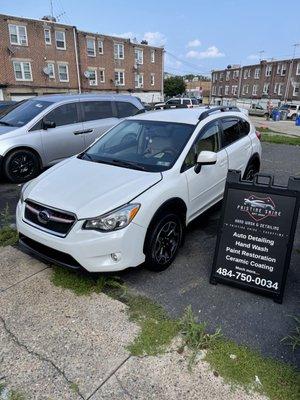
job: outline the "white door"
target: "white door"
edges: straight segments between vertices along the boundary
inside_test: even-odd
[[[118,122],[118,118],[116,118],[113,112],[113,105],[111,101],[82,101],[81,104],[83,123],[83,130],[82,134],[85,142],[85,146],[87,147],[91,144],[98,138],[104,134],[104,133]]]
[[[221,136],[222,148],[226,149],[228,155],[229,169],[239,170],[243,173],[250,158],[252,153],[252,144],[249,135],[250,130],[250,126],[248,122],[241,118],[233,117],[222,118],[222,132]]]
[[[184,163],[185,175],[187,180],[189,195],[189,210],[190,210],[188,218],[190,220],[194,218],[211,205],[222,198],[223,196],[228,168],[228,158],[226,150],[220,148],[219,142],[220,134],[220,126],[217,120],[207,124],[200,132],[198,138],[193,145],[188,154]],[[202,166],[199,172],[195,169],[197,157],[201,151],[213,151],[217,153],[217,162],[213,165],[206,165]]]

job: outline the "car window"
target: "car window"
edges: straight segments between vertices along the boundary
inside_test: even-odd
[[[188,105],[191,104],[191,100],[187,99],[183,99],[183,103],[184,105]]]
[[[60,126],[72,124],[77,123],[79,122],[76,103],[70,103],[59,106],[52,111],[47,114],[43,119],[51,122],[55,122],[56,126]]]
[[[222,140],[222,147],[225,147],[233,143],[239,139],[240,137],[240,126],[239,119],[237,118],[225,118],[227,119],[222,119],[222,123],[223,131],[221,136]]]
[[[293,110],[296,110],[297,108],[297,106],[296,105],[292,105],[289,107]]]
[[[167,103],[165,104],[172,105],[176,105],[180,104],[180,100],[178,99],[177,101],[176,99],[174,100],[175,99],[167,101]]]
[[[131,103],[129,102],[121,102],[117,101],[116,104],[118,116],[120,118],[124,118],[130,116],[132,116],[138,114],[140,110]]]
[[[83,120],[85,121],[89,121],[113,117],[112,104],[110,101],[88,101],[86,102],[82,102],[83,114]]]
[[[239,124],[240,134],[240,138],[241,138],[248,135],[250,131],[250,125],[246,120],[242,119],[240,119]]]
[[[217,152],[219,149],[218,139],[219,135],[219,125],[217,121],[213,121],[204,127],[201,131],[199,135],[199,139],[197,139],[191,148],[184,162],[184,168],[185,170],[196,165],[197,157],[201,151],[210,151]]]
[[[0,117],[0,124],[11,126],[20,127],[24,126],[26,124],[34,118],[49,106],[54,103],[48,101],[34,100],[28,100],[18,105],[12,109],[7,113],[4,114],[4,116]]]
[[[192,104],[194,105],[198,105],[199,103],[197,99],[192,99]]]

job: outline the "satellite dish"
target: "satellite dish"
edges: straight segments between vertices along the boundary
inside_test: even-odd
[[[90,77],[90,71],[86,70],[84,73],[84,75],[88,80]]]
[[[49,76],[51,74],[51,70],[50,70],[49,66],[47,66],[43,68],[43,71],[45,75]]]

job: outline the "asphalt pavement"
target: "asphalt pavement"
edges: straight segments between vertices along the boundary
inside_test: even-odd
[[[291,316],[299,315],[300,305],[300,252],[300,225],[299,220],[296,233],[290,269],[288,275],[283,304],[277,304],[271,299],[228,286],[220,284],[216,285],[210,285],[209,280],[220,214],[220,205],[195,220],[188,228],[186,241],[176,260],[168,270],[157,274],[148,271],[143,268],[130,269],[119,274],[128,286],[138,292],[151,298],[165,307],[171,315],[178,317],[182,315],[187,306],[191,305],[199,321],[207,322],[208,329],[212,331],[218,327],[222,328],[223,334],[239,343],[247,345],[258,350],[263,354],[292,363],[300,368],[300,352],[293,353],[290,347],[282,343],[281,339],[291,333],[295,325]],[[263,143],[263,159],[262,172],[275,174],[275,183],[286,184],[290,175],[300,177],[300,147]],[[8,204],[12,214],[17,202],[19,186],[0,182],[0,210]]]

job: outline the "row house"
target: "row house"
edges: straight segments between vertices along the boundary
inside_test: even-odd
[[[47,19],[38,20],[4,15],[0,15],[0,99],[20,100],[42,94],[94,92],[108,92],[131,93],[140,97],[143,101],[154,102],[161,100],[163,93],[163,48],[150,46],[146,42],[136,43],[128,39],[80,31],[74,26],[63,24]]]
[[[269,101],[276,103],[289,101],[290,102],[300,103],[300,59],[294,59],[278,61],[262,61],[258,64],[243,66],[228,66],[227,70],[215,71],[212,72],[212,89],[211,94],[213,101],[220,104],[227,101],[238,100],[246,102]]]

